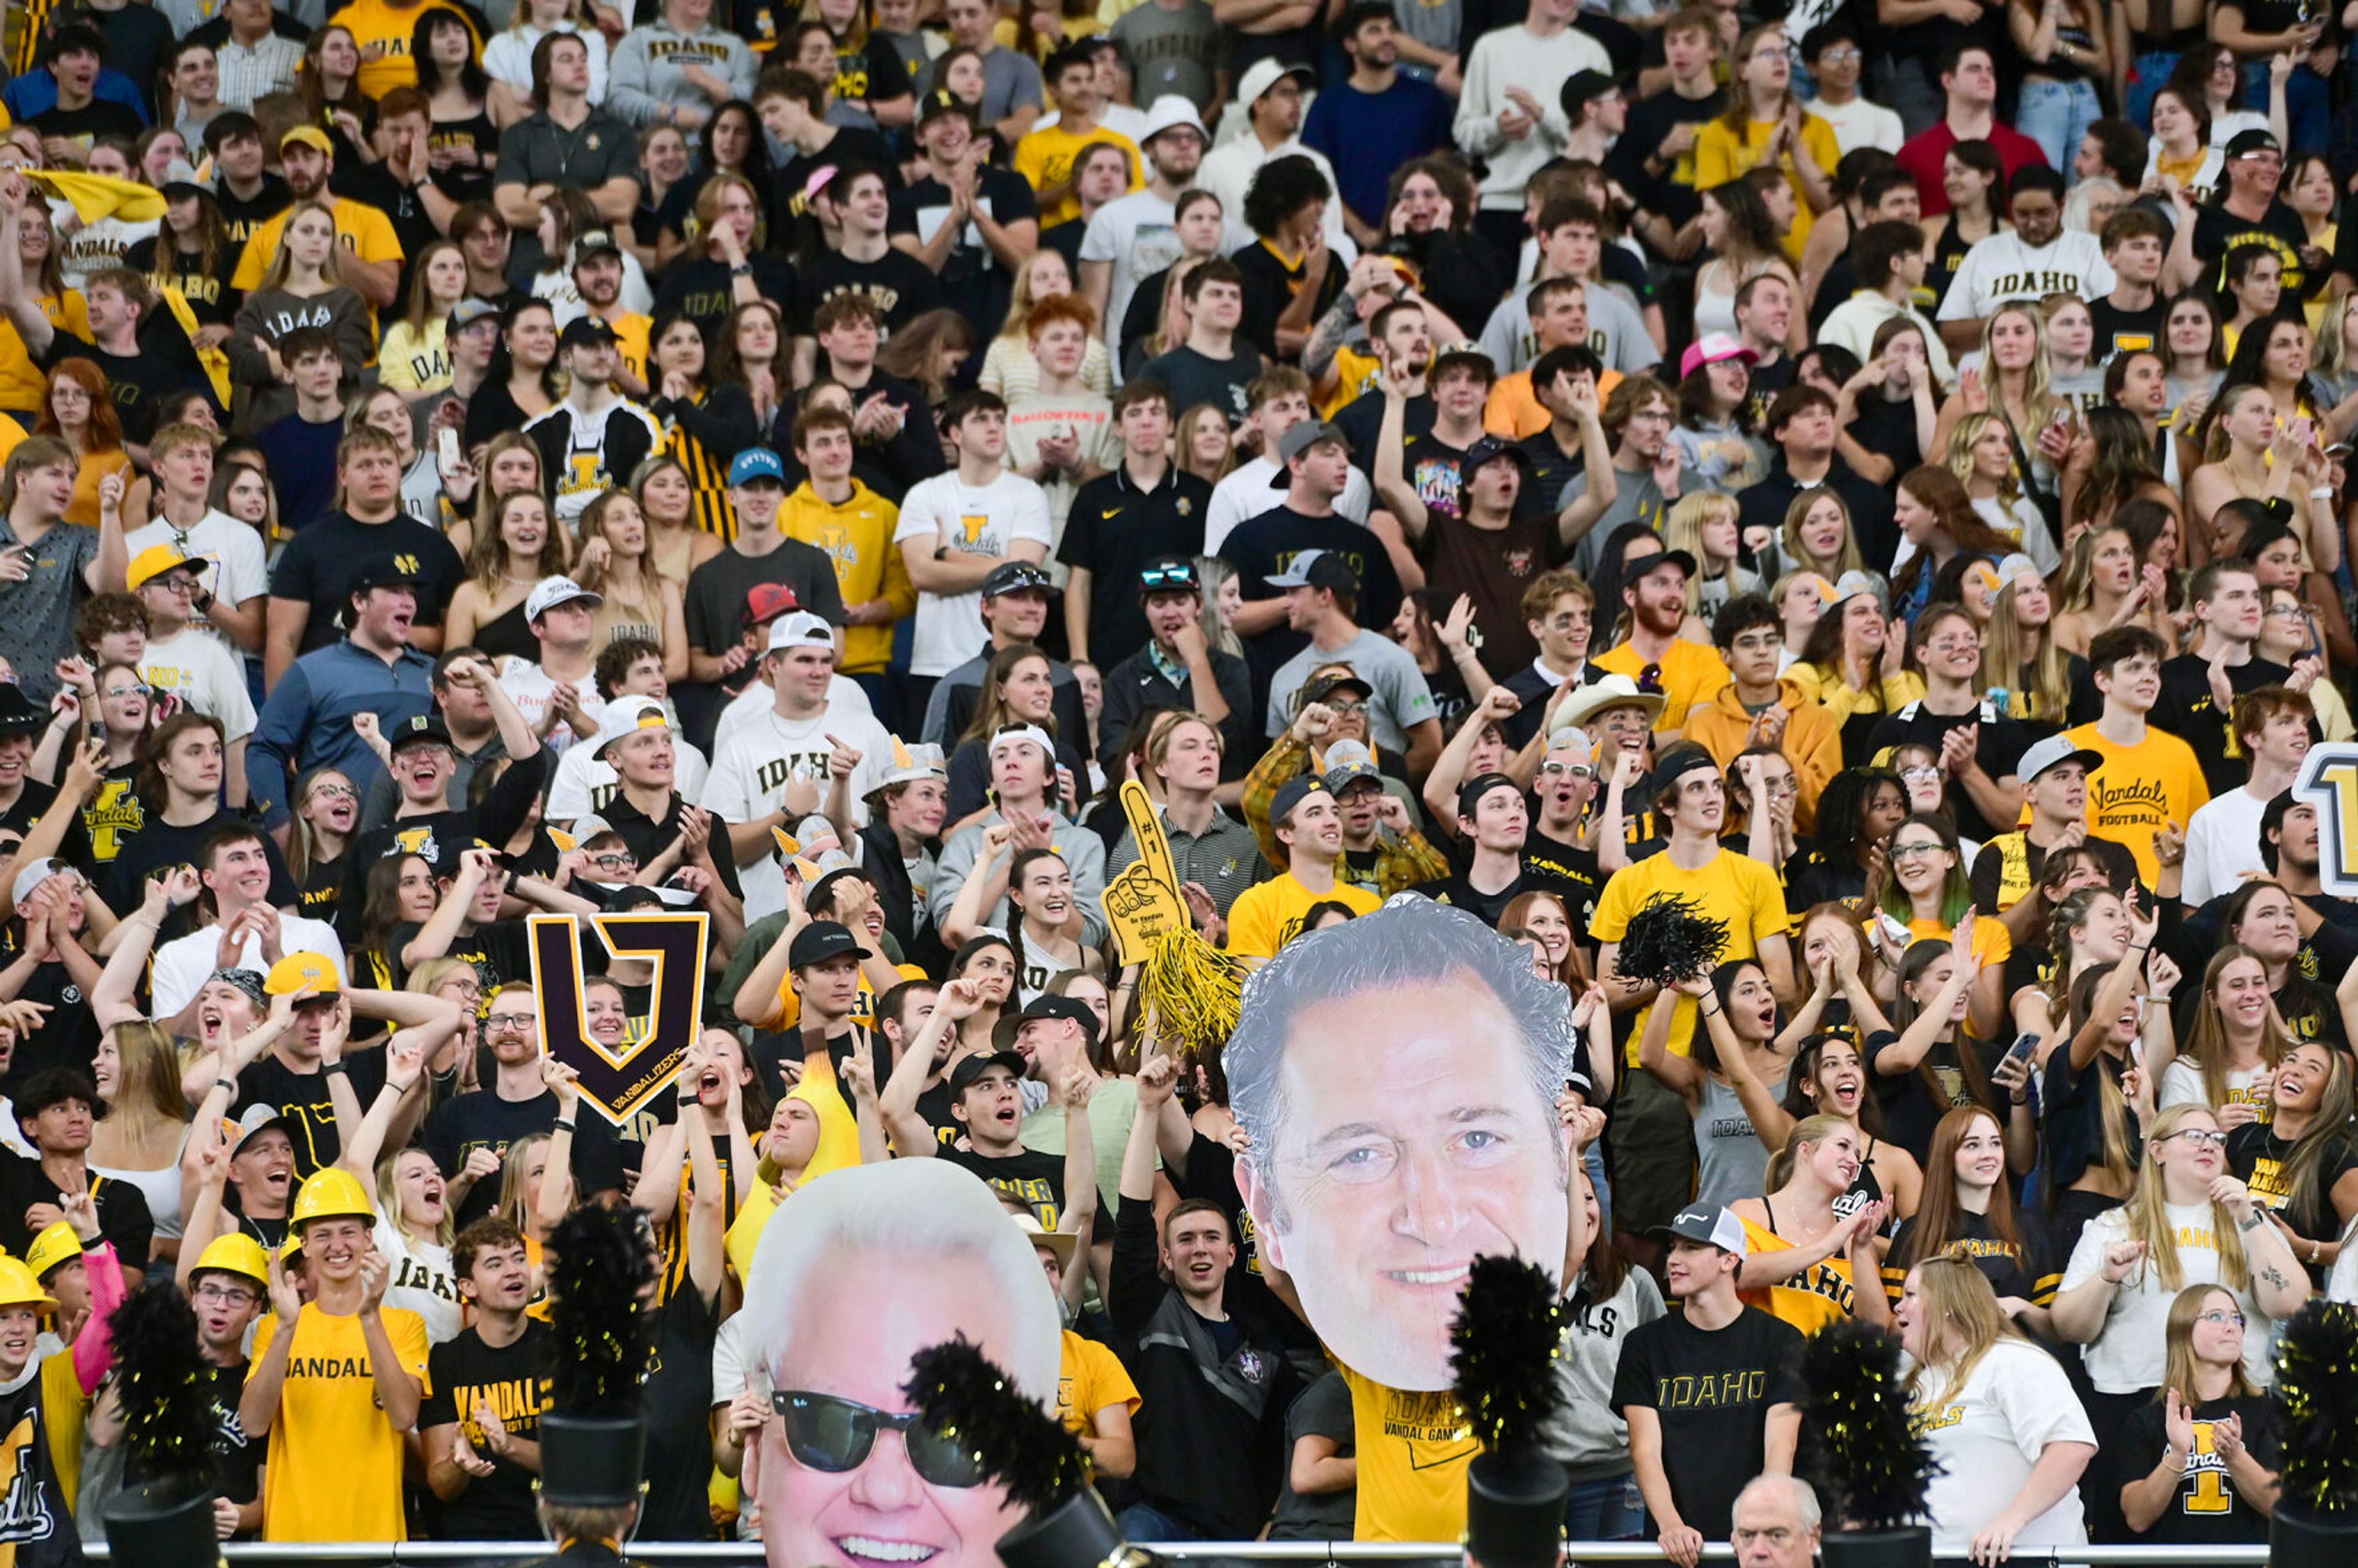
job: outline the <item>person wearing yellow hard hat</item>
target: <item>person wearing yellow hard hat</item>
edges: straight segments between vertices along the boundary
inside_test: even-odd
[[[262,1530],[265,1541],[406,1541],[403,1494],[404,1435],[416,1422],[427,1378],[428,1347],[424,1320],[412,1311],[383,1305],[393,1271],[372,1243],[375,1209],[365,1185],[349,1171],[332,1167],[313,1173],[297,1192],[289,1224],[316,1296],[305,1303],[279,1265],[271,1271],[271,1314],[259,1325],[238,1416],[249,1441],[267,1440]]]
[[[84,1430],[94,1394],[111,1368],[113,1354],[105,1321],[125,1297],[124,1279],[114,1250],[102,1235],[95,1204],[87,1191],[77,1191],[58,1201],[63,1216],[29,1238],[23,1257],[0,1255],[0,1389],[16,1390],[37,1383],[39,1397],[26,1407],[44,1431],[45,1465],[70,1513],[78,1492]],[[42,1318],[54,1314],[59,1337],[70,1342],[64,1350],[41,1332]],[[63,1287],[53,1293],[45,1279]]]
[[[240,1432],[234,1445],[217,1437],[212,1472],[218,1503],[227,1509],[232,1530],[249,1535],[261,1527],[262,1514],[259,1483],[264,1444],[247,1441],[234,1424],[249,1366],[244,1347],[246,1334],[269,1305],[269,1258],[262,1244],[249,1234],[233,1233],[215,1238],[200,1252],[182,1278],[197,1319],[199,1351],[210,1375],[210,1397],[221,1432]]]

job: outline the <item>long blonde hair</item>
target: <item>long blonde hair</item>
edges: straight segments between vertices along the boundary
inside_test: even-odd
[[[2231,1091],[2227,1081],[2229,1044],[2222,1013],[2214,999],[2215,988],[2225,968],[2238,959],[2248,959],[2266,971],[2266,961],[2247,947],[2231,942],[2223,946],[2206,965],[2194,1019],[2181,1058],[2190,1060],[2202,1079],[2205,1103],[2210,1106],[2226,1105]],[[2293,1042],[2272,1003],[2262,1023],[2261,1053],[2265,1065],[2273,1070]]]
[[[2065,719],[2071,697],[2070,663],[2053,633],[2053,595],[2050,594],[2050,620],[2046,627],[2036,629],[2039,646],[2036,658],[2027,658],[2024,650],[2035,630],[2022,627],[2016,610],[2016,584],[2009,583],[1996,595],[1992,616],[1986,630],[1980,673],[1984,688],[2003,687],[2014,692],[2013,716],[2061,724]]]
[[[143,1123],[185,1125],[188,1120],[186,1105],[178,1087],[181,1071],[178,1044],[171,1033],[154,1022],[134,1020],[115,1024],[111,1032],[118,1059],[114,1097],[106,1108],[109,1118],[127,1116]]]
[[[1919,1410],[1941,1403],[1964,1387],[1981,1359],[2000,1343],[2025,1338],[2000,1305],[1988,1278],[1969,1259],[1942,1255],[1925,1259],[1912,1266],[1918,1279],[1918,1294],[1925,1314],[1925,1358],[1911,1374],[1910,1386]],[[1960,1342],[1956,1354],[1947,1355],[1944,1341],[1952,1338]],[[1930,1383],[1928,1374],[1942,1376],[1936,1390]]]
[[[1942,460],[1944,467],[1961,481],[1970,487],[1974,467],[1973,449],[1991,427],[2006,427],[2002,415],[1994,410],[1963,415],[1952,428]],[[1998,481],[1998,500],[2010,508],[2024,496],[2022,477],[2017,470],[2017,465],[2010,460],[2005,475]]]
[[[2149,1267],[2165,1288],[2176,1292],[2187,1284],[2179,1259],[2176,1228],[2169,1220],[2163,1168],[2158,1153],[2161,1144],[2174,1136],[2189,1119],[2199,1116],[2216,1125],[2216,1116],[2209,1105],[2183,1104],[2161,1111],[2152,1124],[2131,1195],[2122,1209],[2126,1229],[2125,1240],[2145,1242],[2146,1256],[2135,1266],[2139,1275]],[[2211,1212],[2211,1228],[2219,1261],[2217,1286],[2240,1293],[2249,1288],[2250,1270],[2239,1232],[2231,1214],[2214,1199],[2206,1199]]]
[[[404,1155],[414,1152],[423,1155],[431,1162],[433,1158],[421,1148],[406,1147],[382,1155],[375,1167],[375,1189],[381,1212],[394,1227],[405,1233],[397,1176],[399,1163]],[[455,1206],[446,1202],[443,1214],[431,1238],[435,1243],[446,1248],[451,1244],[455,1231]]]
[[[1686,579],[1687,611],[1701,614],[1703,582],[1710,574],[1707,556],[1703,546],[1704,529],[1714,521],[1736,521],[1741,510],[1734,497],[1699,490],[1680,499],[1671,510],[1664,531],[1667,549],[1686,551],[1697,563],[1695,571]],[[1727,598],[1736,597],[1737,559],[1731,556],[1721,569],[1720,578]]]
[[[342,262],[342,247],[334,229],[334,213],[324,201],[310,200],[297,202],[287,213],[279,230],[279,243],[260,286],[260,292],[284,287],[293,267],[292,254],[286,243],[287,232],[298,218],[314,211],[327,219],[330,227],[330,241],[327,256],[319,268],[321,279],[331,287],[349,287]]]
[[[1850,510],[1839,492],[1828,485],[1798,492],[1787,508],[1781,531],[1780,553],[1784,559],[1799,569],[1815,572],[1832,581],[1838,581],[1846,572],[1866,570]],[[1801,526],[1811,510],[1822,500],[1831,501],[1840,512],[1844,524],[1844,543],[1835,560],[1830,563],[1815,560],[1801,541]]]
[[[1999,306],[1984,323],[1980,345],[1984,357],[1984,381],[1990,387],[1992,410],[2002,412],[2005,406],[1998,369],[1991,351],[1991,331],[1997,322],[2011,314],[2020,316],[2029,323],[2033,335],[2033,351],[2025,381],[2022,405],[2033,436],[2066,404],[2052,390],[2047,358],[2047,331],[2045,316],[2035,301],[2017,300]]]

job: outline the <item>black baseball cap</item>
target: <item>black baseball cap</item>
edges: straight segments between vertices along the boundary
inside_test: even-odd
[[[431,744],[448,747],[452,744],[450,734],[443,721],[428,714],[414,715],[394,726],[385,734],[390,752],[396,753],[406,746]]]
[[[861,947],[849,928],[833,921],[814,921],[796,935],[790,947],[788,968],[798,969],[846,955],[851,955],[863,959],[871,956],[869,950]]]
[[[1466,449],[1461,462],[1461,472],[1469,477],[1488,462],[1500,458],[1510,460],[1528,476],[1531,470],[1532,461],[1530,452],[1519,444],[1486,434]]]
[[[1004,1015],[994,1025],[992,1044],[996,1050],[1005,1051],[1011,1048],[1025,1022],[1035,1020],[1058,1019],[1070,1020],[1082,1027],[1088,1041],[1094,1044],[1099,1027],[1097,1015],[1084,1001],[1071,996],[1042,994],[1023,1007],[1019,1012]]]
[[[1625,584],[1635,584],[1665,566],[1676,566],[1690,580],[1696,575],[1697,564],[1693,556],[1684,550],[1666,550],[1645,557],[1625,572]]]
[[[1652,776],[1653,788],[1659,789],[1670,786],[1692,773],[1704,772],[1718,775],[1722,770],[1709,752],[1693,742],[1680,742],[1666,748],[1659,754]]]
[[[417,587],[424,579],[413,557],[390,553],[377,557],[361,568],[351,579],[350,591],[355,593],[385,587]]]
[[[1184,557],[1168,556],[1153,558],[1140,569],[1139,587],[1141,596],[1162,593],[1191,592],[1200,594],[1201,584],[1192,560]]]
[[[619,338],[611,325],[595,315],[584,315],[568,323],[559,335],[558,347],[560,351],[587,344],[618,345]]]
[[[921,127],[944,115],[955,114],[967,119],[971,125],[976,120],[975,111],[946,88],[940,88],[923,95],[919,100],[916,124]]]
[[[972,1054],[962,1058],[952,1067],[948,1080],[950,1092],[954,1100],[961,1097],[968,1088],[987,1071],[995,1067],[1004,1067],[1020,1081],[1028,1072],[1028,1065],[1019,1053],[1009,1050],[995,1050],[991,1053]]]
[[[1373,690],[1369,683],[1348,669],[1314,676],[1301,689],[1298,708],[1325,700],[1333,693],[1345,687],[1356,689],[1364,700],[1373,697]]]
[[[1457,795],[1457,809],[1460,815],[1470,819],[1476,816],[1480,800],[1493,790],[1504,787],[1520,795],[1523,787],[1507,774],[1494,772],[1478,775],[1462,784]]]
[[[1042,566],[1027,561],[1006,561],[993,568],[984,580],[980,591],[983,598],[988,599],[1012,592],[1033,589],[1053,594],[1058,591],[1051,575]]]
[[[1289,780],[1277,790],[1271,804],[1268,821],[1273,826],[1287,823],[1294,811],[1312,795],[1321,794],[1332,795],[1322,776],[1315,773],[1304,773]]]

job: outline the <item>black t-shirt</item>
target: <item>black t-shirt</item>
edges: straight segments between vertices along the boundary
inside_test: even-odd
[[[93,362],[106,378],[126,443],[146,443],[155,432],[157,405],[166,395],[190,389],[201,391],[219,415],[222,411],[188,337],[176,321],[160,309],[156,319],[144,324],[137,335],[135,353],[118,355],[67,332],[57,332],[41,361],[51,369],[67,358],[81,358]]]
[[[1387,552],[1366,528],[1336,515],[1314,517],[1295,511],[1286,504],[1287,492],[1271,491],[1271,508],[1234,529],[1218,552],[1236,568],[1242,597],[1249,602],[1280,597],[1286,590],[1271,586],[1266,579],[1283,573],[1288,563],[1303,550],[1317,549],[1337,552],[1356,569],[1361,584],[1357,620],[1362,627],[1389,628],[1403,596]],[[1282,622],[1269,631],[1244,640],[1245,651],[1258,687],[1264,690],[1280,666],[1308,645],[1308,633],[1293,631]]]
[[[1307,253],[1289,264],[1264,238],[1242,248],[1230,258],[1244,277],[1244,314],[1238,331],[1254,343],[1276,346],[1279,319],[1299,296],[1307,280]],[[1309,319],[1314,324],[1341,293],[1346,270],[1340,264],[1328,265],[1312,305]]]
[[[1662,1464],[1680,1519],[1711,1541],[1729,1534],[1735,1497],[1765,1465],[1765,1419],[1773,1405],[1799,1403],[1803,1392],[1798,1371],[1804,1341],[1797,1328],[1749,1305],[1728,1326],[1715,1332],[1700,1329],[1678,1311],[1632,1330],[1622,1347],[1609,1403],[1617,1415],[1634,1406],[1655,1410],[1660,1424]]]
[[[1184,344],[1144,363],[1139,375],[1162,381],[1170,393],[1170,407],[1180,416],[1200,404],[1209,404],[1228,416],[1232,426],[1240,423],[1249,412],[1247,386],[1260,373],[1261,357],[1258,348],[1239,335],[1232,342],[1231,358],[1215,360]]]
[[[237,1417],[249,1364],[242,1361],[233,1366],[206,1366],[205,1374],[213,1422],[211,1476],[216,1494],[240,1505],[254,1501],[258,1496],[260,1469],[266,1457],[266,1444],[248,1441]]]
[[[1883,1110],[1885,1139],[1905,1150],[1921,1164],[1927,1161],[1935,1127],[1950,1109],[1975,1103],[1963,1065],[1964,1052],[1973,1052],[1984,1087],[2006,1049],[2006,1043],[1965,1039],[1934,1043],[1918,1065],[1899,1074],[1875,1071],[1871,1079]],[[1872,1056],[1897,1044],[1897,1036],[1880,1036],[1870,1042]],[[1929,1064],[1938,1089],[1927,1085],[1922,1068]]]
[[[324,514],[291,538],[273,571],[272,596],[306,602],[309,610],[298,651],[305,654],[338,642],[343,635],[336,622],[349,611],[352,585],[361,571],[392,554],[410,557],[422,580],[416,589],[416,624],[438,625],[457,586],[467,577],[463,564],[445,535],[398,510],[384,523],[366,524],[338,509]]]
[[[937,276],[944,302],[965,317],[979,340],[995,335],[1003,324],[1011,291],[1011,276],[982,241],[979,229],[970,222],[953,237]],[[946,219],[952,198],[946,187],[929,174],[892,197],[887,234],[908,235],[922,243],[933,236]],[[1028,182],[1010,171],[984,166],[978,170],[977,206],[1001,225],[1026,220],[1038,221],[1037,202]]]
[[[2096,1075],[2109,1076],[2117,1088],[2126,1065],[2125,1060],[2101,1050],[2085,1069],[2074,1069],[2068,1043],[2049,1054],[2040,1087],[2047,1149],[2047,1169],[2054,1194],[2066,1191],[2092,1168],[2104,1163],[2104,1091]],[[2127,1168],[2133,1171],[2141,1156],[2142,1139],[2134,1113],[2123,1110],[2122,1123]]]
[[[256,192],[251,200],[240,199],[223,182],[216,191],[216,200],[229,227],[232,244],[240,251],[254,231],[287,209],[293,203],[292,190],[278,175],[265,173]]]
[[[707,255],[681,256],[667,269],[656,296],[654,314],[680,313],[695,320],[708,341],[735,308],[732,281],[727,263]],[[759,252],[747,259],[760,297],[789,309],[795,294],[795,274],[790,264],[777,256]]]
[[[1099,668],[1108,669],[1145,647],[1151,637],[1137,574],[1147,562],[1164,556],[1193,557],[1202,555],[1211,485],[1170,463],[1161,482],[1150,491],[1139,490],[1124,466],[1087,482],[1076,494],[1056,557],[1065,564],[1090,573],[1089,654]]]
[[[507,1101],[488,1087],[477,1092],[461,1094],[436,1107],[426,1118],[418,1141],[447,1178],[456,1176],[474,1151],[485,1148],[504,1158],[510,1144],[525,1137],[551,1130],[559,1114],[557,1096],[549,1090],[525,1101]],[[618,1134],[600,1116],[584,1107],[578,1111],[571,1164],[578,1192],[586,1196],[622,1186],[622,1161]],[[475,1183],[459,1209],[455,1222],[460,1229],[491,1214],[497,1199],[501,1180],[495,1175]]]
[[[1023,1149],[1011,1155],[995,1157],[947,1146],[936,1154],[980,1176],[999,1196],[1024,1204],[1044,1230],[1055,1230],[1065,1209],[1065,1156]],[[1098,1212],[1100,1217],[1113,1211],[1100,1196]]]
[[[2277,1467],[2276,1413],[2272,1400],[2265,1393],[2204,1402],[2192,1409],[2195,1444],[2173,1497],[2151,1527],[2135,1538],[2141,1542],[2170,1545],[2257,1544],[2269,1539],[2268,1522],[2238,1490],[2212,1445],[2212,1425],[2232,1416],[2240,1416],[2244,1441],[2254,1461],[2267,1471]],[[2118,1434],[2117,1475],[2125,1481],[2144,1478],[2159,1465],[2168,1450],[2165,1404],[2159,1400],[2145,1401],[2132,1411]]]
[[[32,117],[29,123],[44,140],[54,136],[77,143],[86,150],[101,137],[118,135],[135,139],[145,127],[138,114],[127,106],[96,98],[77,111],[54,107]]]
[[[233,261],[226,261],[219,271],[207,271],[201,265],[201,253],[178,250],[176,245],[170,255],[167,284],[181,292],[199,325],[231,325],[237,297],[228,287],[227,268]],[[152,277],[157,266],[157,238],[152,236],[134,243],[124,254],[123,265],[143,276]],[[235,251],[227,253],[233,259]]]
[[[2279,1213],[2295,1232],[2304,1238],[2329,1243],[2336,1239],[2342,1229],[2330,1195],[2334,1185],[2346,1173],[2358,1166],[2358,1157],[2346,1137],[2338,1137],[2327,1144],[2317,1162],[2313,1175],[2312,1202],[2296,1207],[2283,1168],[2297,1141],[2277,1136],[2268,1125],[2252,1121],[2231,1130],[2227,1150],[2228,1169],[2246,1184],[2255,1198]]]
[[[747,598],[755,586],[778,583],[792,589],[802,607],[838,626],[844,622],[845,613],[833,562],[824,550],[790,538],[766,556],[750,556],[736,548],[723,550],[694,569],[686,585],[686,628],[690,647],[711,654],[724,652],[741,639]]]
[[[638,1537],[647,1541],[705,1541],[714,1535],[706,1493],[712,1463],[708,1417],[713,1400],[712,1360],[719,1323],[715,1310],[684,1277],[658,1311],[654,1327],[656,1358],[642,1387],[642,1407],[647,1432],[644,1471],[647,1485]]]
[[[623,795],[618,784],[592,790],[592,807],[623,839],[642,866],[654,861],[681,833],[680,820],[686,803],[676,791],[673,792],[662,820],[653,819]],[[721,882],[732,895],[742,898],[732,847],[726,832],[711,835],[708,846]]]
[[[195,864],[204,840],[223,828],[244,826],[235,815],[223,809],[199,824],[181,826],[167,822],[157,811],[146,810],[145,824],[133,832],[119,834],[119,846],[103,883],[102,893],[114,910],[135,910],[144,896],[146,882],[152,873],[180,864]],[[265,902],[280,909],[295,904],[300,893],[275,841],[265,833],[262,841],[272,876]],[[158,945],[194,927],[168,921],[168,935],[159,935]]]
[[[530,981],[530,945],[526,920],[497,920],[477,927],[471,935],[463,932],[453,936],[443,957],[464,961],[476,969],[481,986],[487,992],[499,985]],[[396,957],[418,935],[421,925],[405,921],[395,925],[387,945],[391,954]]]
[[[1987,1278],[1996,1294],[2047,1304],[2060,1282],[2031,1216],[2017,1209],[2015,1216],[2020,1247],[2010,1246],[1993,1233],[1986,1215],[1960,1210],[1955,1226],[1941,1249],[1944,1255],[1965,1257]],[[1909,1217],[1896,1233],[1885,1269],[1885,1286],[1895,1296],[1908,1267],[1918,1261],[1918,1217]]]
[[[770,213],[769,249],[805,262],[825,253],[825,234],[817,214],[810,211],[807,194],[813,178],[820,172],[860,165],[882,170],[889,191],[899,184],[899,167],[888,145],[877,132],[860,127],[839,127],[827,146],[814,154],[795,149],[786,161],[773,168],[768,201]]]
[[[865,295],[875,306],[884,320],[880,341],[943,302],[941,283],[921,261],[888,244],[882,254],[873,261],[856,261],[837,251],[813,257],[802,274],[790,317],[793,333],[804,337],[815,336],[815,313],[828,299],[842,294]]]
[[[119,1261],[127,1270],[143,1271],[147,1270],[155,1224],[144,1194],[137,1184],[89,1171],[86,1179],[94,1201],[103,1240],[114,1245]],[[37,1205],[57,1206],[62,1194],[37,1161],[0,1151],[0,1244],[11,1256],[24,1257],[37,1230],[26,1221],[27,1209]]]
[[[2249,762],[2232,733],[2230,716],[2217,710],[2209,676],[2209,660],[2190,652],[2170,659],[2161,665],[2161,692],[2153,712],[2158,719],[2168,715],[2167,729],[2192,747],[2212,798],[2242,786],[2248,776]],[[2290,677],[2288,667],[2255,656],[2242,665],[2225,667],[2231,690],[2238,697],[2264,686],[2279,685]]]
[[[2266,215],[2255,222],[2238,218],[2215,202],[2196,208],[2193,252],[2205,269],[2200,287],[2221,287],[2214,268],[2237,243],[2262,243],[2278,257],[2282,267],[2282,287],[2277,315],[2294,320],[2302,315],[2302,300],[2325,280],[2312,276],[2300,260],[2300,251],[2310,243],[2303,220],[2280,200],[2271,201]]]
[[[1690,101],[1671,88],[1629,104],[1625,130],[1606,160],[1606,169],[1648,211],[1667,218],[1675,228],[1689,222],[1700,211],[1700,196],[1693,183],[1693,156],[1692,151],[1671,162],[1660,176],[1648,173],[1645,165],[1679,124],[1700,125],[1720,114],[1725,104],[1725,88],[1716,87],[1706,96]]]
[[[334,1162],[341,1152],[341,1141],[327,1075],[319,1070],[297,1074],[273,1054],[265,1054],[237,1076],[239,1107],[269,1106],[289,1120],[297,1183]],[[350,1082],[363,1115],[385,1083],[385,1066],[382,1048],[347,1051],[342,1057]]]
[[[493,1464],[492,1476],[469,1478],[460,1495],[440,1504],[441,1534],[452,1540],[539,1540],[535,1495],[535,1472],[492,1452],[475,1418],[476,1407],[489,1405],[511,1436],[537,1444],[541,1413],[549,1407],[549,1370],[555,1357],[555,1332],[547,1324],[527,1318],[522,1336],[505,1347],[492,1348],[471,1327],[429,1350],[428,1385],[417,1419],[418,1431],[456,1424],[478,1454]]]
[[[1935,714],[1921,698],[1881,720],[1873,730],[1869,745],[1875,750],[1912,742],[1929,745],[1938,753],[1949,731],[1958,728],[1974,728],[1977,763],[1993,781],[2012,775],[2028,740],[2018,721],[1996,714],[1987,702],[1960,714]],[[2014,827],[2012,822],[1993,825],[1985,818],[1963,784],[1952,779],[1946,788],[1946,797],[1959,837],[1980,841]]]
[[[2101,364],[2117,353],[2143,351],[2162,351],[2167,303],[2157,295],[2155,301],[2143,310],[2126,310],[2112,305],[2109,296],[2101,296],[2088,302],[2095,331],[2090,363]]]
[[[1353,464],[1371,478],[1375,453],[1385,411],[1385,398],[1380,390],[1361,394],[1337,410],[1331,421],[1345,436]],[[1428,393],[1407,397],[1402,407],[1403,439],[1429,437],[1437,416],[1435,401]]]
[[[1894,400],[1884,395],[1878,388],[1868,387],[1856,399],[1855,416],[1846,432],[1870,453],[1891,460],[1896,472],[1903,474],[1922,462],[1923,457],[1912,399]]]
[[[1571,903],[1577,892],[1549,874],[1526,864],[1506,888],[1495,893],[1486,893],[1475,887],[1463,871],[1447,878],[1420,885],[1412,890],[1436,901],[1474,914],[1487,925],[1497,928],[1507,906],[1524,892],[1541,891],[1558,893]]]

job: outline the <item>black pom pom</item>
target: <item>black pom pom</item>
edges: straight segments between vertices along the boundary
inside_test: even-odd
[[[1451,1360],[1455,1394],[1476,1438],[1492,1451],[1532,1444],[1563,1404],[1563,1391],[1554,1366],[1561,1353],[1563,1311],[1554,1281],[1538,1265],[1515,1257],[1481,1256],[1473,1260],[1452,1332]]]
[[[1055,1415],[1017,1388],[1012,1378],[962,1336],[920,1351],[912,1359],[912,1375],[903,1391],[933,1425],[973,1454],[985,1475],[1001,1482],[1012,1502],[1036,1515],[1048,1511],[1076,1493],[1087,1480],[1087,1460],[1076,1438]]]
[[[1816,1487],[1844,1529],[1870,1531],[1902,1529],[1923,1519],[1931,1481],[1943,1470],[1913,1424],[1898,1339],[1853,1320],[1835,1321],[1809,1339],[1801,1370],[1806,1397],[1798,1471]]]
[[[1616,972],[1622,979],[1639,984],[1650,983],[1665,987],[1711,971],[1718,963],[1728,941],[1726,923],[1703,916],[1699,901],[1659,893],[1630,918],[1617,950]]]
[[[2283,1325],[2277,1337],[2273,1396],[2277,1408],[2282,1499],[2303,1514],[2328,1516],[2358,1514],[2358,1306],[2313,1299]]]
[[[550,1322],[557,1335],[551,1391],[554,1409],[574,1416],[628,1416],[639,1411],[641,1382],[653,1355],[641,1293],[654,1272],[644,1221],[634,1210],[588,1205],[570,1212],[549,1237]]]
[[[148,1481],[200,1480],[209,1474],[211,1442],[215,1423],[195,1315],[187,1298],[168,1283],[158,1283],[136,1292],[117,1307],[108,1321],[113,1343],[116,1389],[125,1425],[127,1448],[139,1459],[141,1478]]]

